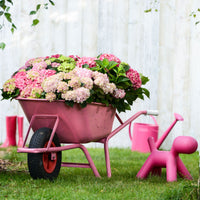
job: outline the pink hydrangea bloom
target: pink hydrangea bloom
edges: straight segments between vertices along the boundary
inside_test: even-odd
[[[60,56],[60,54],[54,54],[56,55],[52,55],[51,58],[59,58]]]
[[[82,103],[87,100],[90,96],[90,92],[89,89],[83,87],[79,87],[81,88],[78,88],[72,91],[67,91],[67,92],[62,94],[62,98],[69,101],[73,101],[77,103]]]
[[[48,93],[52,92],[56,92],[58,86],[58,82],[61,80],[57,79],[57,77],[53,76],[50,77],[46,79],[42,82],[42,86],[45,92]]]
[[[94,73],[90,70],[85,68],[80,68],[76,67],[74,70],[76,76],[77,75],[79,77],[86,77],[91,78],[92,77],[92,73]]]
[[[119,89],[117,87],[114,91],[114,97],[116,98],[120,98],[120,99],[124,98],[126,94],[124,90],[123,89]]]
[[[88,64],[90,68],[97,66],[96,65],[95,59],[96,60],[98,59],[94,57],[83,57],[79,59],[76,64],[78,67],[82,67],[83,65]]]
[[[80,79],[81,83],[85,84],[82,86],[86,88],[88,89],[92,89],[93,87],[93,82],[91,78],[85,77],[81,77]]]
[[[52,92],[48,93],[46,93],[45,98],[49,101],[51,102],[55,100],[56,98],[56,94]]]
[[[74,89],[79,88],[81,86],[81,82],[79,77],[75,76],[68,82],[68,85]]]
[[[103,74],[99,72],[95,71],[94,71],[92,75],[92,76],[94,80],[94,84],[100,87],[100,88],[104,87],[108,82],[109,84],[109,79],[107,75],[108,74]]]
[[[61,97],[66,100],[69,101],[75,101],[76,99],[76,94],[75,90],[71,91],[67,91],[66,93],[63,93]]]
[[[126,76],[129,78],[133,85],[133,88],[136,89],[140,88],[142,83],[141,80],[139,73],[137,71],[130,68],[126,73]]]
[[[69,55],[68,57],[72,58],[76,61],[77,61],[81,58],[77,55]]]
[[[12,78],[8,80],[4,83],[3,87],[3,91],[6,92],[8,92],[8,94],[12,94],[14,91],[16,86],[15,83],[15,78]]]
[[[39,57],[37,58],[33,58],[28,60],[25,64],[26,67],[33,65],[33,63],[37,63],[41,62],[45,60],[45,57]]]
[[[114,90],[116,89],[116,85],[113,83],[108,83],[106,84],[102,87],[101,87],[105,94],[109,94],[107,93],[113,94]]]
[[[48,64],[44,61],[42,61],[38,63],[33,63],[33,68],[31,69],[37,70],[46,69],[47,65]]]
[[[24,87],[20,94],[20,97],[26,98],[30,97],[32,89],[33,86],[31,85],[26,85],[28,86]]]
[[[54,70],[49,70],[51,69],[45,70],[47,69],[43,69],[39,71],[40,75],[41,76],[46,78],[54,75],[55,73],[56,75],[56,71]]]
[[[67,83],[63,81],[60,81],[58,84],[57,88],[57,92],[66,92],[69,88]]]
[[[116,55],[110,54],[101,54],[99,58],[101,60],[108,59],[110,61],[114,61],[120,64],[121,63],[120,59],[115,56]]]
[[[16,73],[13,77],[15,79],[15,83],[16,87],[20,89],[21,90],[22,90],[28,85],[32,83],[31,79],[28,79],[27,76],[26,71],[20,71]]]
[[[90,97],[90,93],[89,89],[82,87],[79,88],[75,90],[76,94],[76,98],[75,102],[79,103],[83,103],[85,101]]]
[[[53,62],[52,64],[51,62],[51,66],[56,68],[60,66],[60,63]]]

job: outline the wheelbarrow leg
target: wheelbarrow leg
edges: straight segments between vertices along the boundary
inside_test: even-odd
[[[79,147],[84,153],[89,163],[90,167],[91,168],[93,172],[96,177],[100,177],[100,175],[97,169],[96,168],[96,167],[88,151],[86,147],[80,144],[80,147]]]
[[[107,173],[107,177],[109,177],[110,179],[111,175],[111,171],[110,160],[109,153],[108,144],[108,140],[106,139],[104,143],[104,147],[105,157],[106,165]]]

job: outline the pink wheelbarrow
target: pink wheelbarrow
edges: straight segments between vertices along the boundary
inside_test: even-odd
[[[94,103],[88,105],[84,108],[82,108],[76,103],[73,108],[66,105],[62,100],[51,102],[45,100],[17,98],[30,124],[22,147],[17,150],[20,153],[28,153],[28,166],[30,174],[33,179],[41,178],[53,180],[58,176],[61,166],[66,167],[70,167],[91,168],[96,177],[100,177],[95,165],[87,149],[84,145],[84,143],[94,142],[103,143],[104,147],[107,175],[109,177],[111,177],[111,171],[108,145],[108,141],[122,129],[142,114],[156,115],[158,113],[151,111],[139,111],[126,121],[124,123],[116,113],[116,109],[111,106],[107,107],[102,104]],[[84,153],[89,163],[79,163],[61,162],[61,151],[80,148]],[[113,120],[114,120],[115,115],[120,123],[120,124],[116,129],[112,131]],[[35,132],[32,136],[28,147],[25,146],[31,129]],[[66,145],[60,145],[61,143]]]

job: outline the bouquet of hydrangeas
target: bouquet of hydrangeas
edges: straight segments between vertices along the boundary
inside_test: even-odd
[[[13,74],[11,78],[4,83],[2,90],[2,95],[3,99],[12,99],[17,97],[26,98],[46,99],[50,102],[56,100],[64,100],[67,105],[72,106],[77,103],[84,107],[89,103],[94,102],[102,103],[107,105],[111,105],[116,108],[119,112],[127,110],[130,110],[130,107],[137,98],[144,99],[144,95],[149,97],[149,91],[141,86],[150,80],[130,67],[127,63],[121,62],[119,58],[111,54],[102,54],[97,57],[80,57],[72,55],[67,57],[63,55],[58,54],[50,57],[41,57],[28,60],[23,67]]]

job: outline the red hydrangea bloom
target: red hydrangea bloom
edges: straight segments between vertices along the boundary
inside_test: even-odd
[[[137,71],[130,68],[126,73],[126,76],[129,78],[133,85],[133,88],[136,89],[140,88],[142,83],[141,80],[139,73]]]
[[[101,60],[108,59],[110,61],[114,61],[120,64],[121,62],[121,60],[114,55],[112,54],[101,54],[99,58]]]

